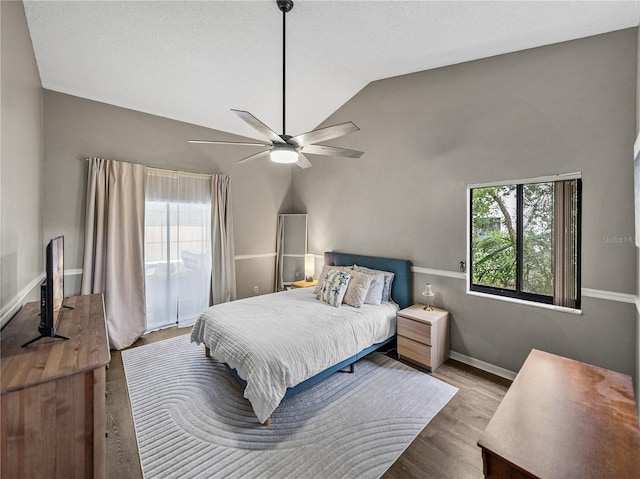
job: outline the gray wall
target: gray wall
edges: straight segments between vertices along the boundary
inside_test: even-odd
[[[43,108],[41,84],[22,3],[2,1],[0,5],[1,27],[1,148],[0,179],[1,183],[0,206],[1,225],[0,236],[0,306],[6,314],[3,318],[5,323],[13,309],[7,309],[15,302],[22,303],[21,299],[32,300],[37,299],[38,287],[33,287],[30,292],[27,287],[43,273],[42,201],[41,172],[43,160]]]
[[[583,172],[583,240],[582,271],[584,288],[636,294],[636,252],[633,243],[615,240],[633,235],[633,170],[629,152],[635,137],[637,34],[636,28],[371,83],[324,122],[323,126],[352,119],[362,130],[331,143],[365,151],[360,160],[311,157],[313,168],[293,173],[294,207],[309,213],[309,246],[312,253],[334,250],[407,258],[420,267],[457,272],[459,261],[466,258],[466,185],[571,172]],[[636,367],[635,305],[584,297],[583,315],[579,316],[466,295],[464,280],[433,275],[414,274],[415,293],[428,279],[438,292],[435,303],[452,311],[451,350],[517,372],[531,348],[538,348],[634,375]]]
[[[634,379],[635,383],[635,392],[639,416],[639,422],[640,420],[640,312],[636,311],[636,375]],[[636,135],[640,134],[640,28],[637,28],[637,35],[638,40],[637,49],[637,71],[636,110]],[[640,297],[640,255],[636,249],[637,262],[637,285],[636,294]]]
[[[251,147],[196,145],[187,143],[187,139],[204,138],[237,141],[241,137],[197,126],[55,92],[44,90],[45,157],[44,174],[45,179],[44,236],[47,238],[65,234],[65,266],[67,270],[82,268],[85,193],[87,164],[84,158],[92,156],[143,164],[149,166],[200,173],[219,173],[231,176],[236,255],[249,255],[274,253],[277,213],[290,207],[291,166],[273,164],[266,160],[239,165],[234,162],[257,151]],[[274,257],[236,260],[238,297],[253,296],[253,286],[258,285],[261,293],[273,291]],[[67,276],[67,283],[79,292],[80,274]]]

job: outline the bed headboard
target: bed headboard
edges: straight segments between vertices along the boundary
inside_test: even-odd
[[[392,285],[391,296],[394,301],[403,309],[412,304],[412,278],[411,269],[412,263],[408,260],[395,259],[336,252],[324,252],[324,261],[326,265],[335,266],[347,266],[355,264],[369,268],[385,271],[393,272],[395,275]]]

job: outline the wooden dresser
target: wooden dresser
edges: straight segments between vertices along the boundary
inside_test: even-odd
[[[430,371],[434,371],[449,358],[449,338],[448,311],[436,308],[425,310],[423,304],[416,304],[397,312],[397,346],[398,356],[429,369]]]
[[[105,478],[106,447],[105,370],[110,359],[102,294],[71,297],[65,300],[65,304],[75,309],[62,311],[57,332],[71,339],[65,340],[50,338],[42,339],[24,348],[20,346],[38,335],[39,302],[27,303],[1,333],[1,464],[0,474],[3,479],[18,478]]]
[[[630,377],[622,374],[533,349],[478,442],[482,450],[485,478],[569,479],[640,478],[640,434],[637,411]]]

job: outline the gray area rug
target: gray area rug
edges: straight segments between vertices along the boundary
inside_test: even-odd
[[[128,384],[144,478],[378,478],[388,469],[420,432],[457,392],[456,388],[379,353],[372,353],[355,364],[355,374],[337,373],[306,390],[282,402],[272,416],[271,426],[265,427],[259,424],[242,389],[222,364],[204,355],[204,347],[189,343],[189,334],[125,351],[122,355]]]

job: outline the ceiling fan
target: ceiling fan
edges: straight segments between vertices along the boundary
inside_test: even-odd
[[[245,146],[271,146],[268,149],[237,161],[237,164],[269,156],[272,161],[278,163],[295,163],[302,168],[309,168],[311,164],[304,154],[309,154],[358,158],[364,153],[354,150],[322,145],[316,145],[316,143],[326,141],[360,130],[354,123],[350,122],[343,123],[315,130],[295,136],[287,135],[285,126],[286,84],[285,54],[286,40],[286,15],[293,7],[293,0],[280,0],[276,2],[278,7],[283,13],[283,104],[282,108],[283,128],[283,134],[279,135],[268,127],[249,112],[240,110],[231,110],[271,142],[237,142],[206,140],[189,140],[190,143],[196,143]]]

